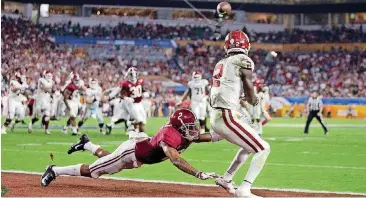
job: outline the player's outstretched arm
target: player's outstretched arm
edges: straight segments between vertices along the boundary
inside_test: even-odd
[[[186,173],[196,177],[200,179],[204,180],[212,178],[216,178],[220,176],[215,173],[206,173],[199,171],[193,167],[185,160],[181,157],[179,153],[176,149],[169,146],[163,142],[161,142],[160,145],[162,147],[165,154],[170,160],[174,166],[175,166],[182,171]]]
[[[180,106],[178,105],[182,104],[183,101],[186,100],[191,93],[191,88],[188,88],[184,93],[181,100],[175,104],[177,105],[175,106]]]
[[[241,79],[243,84],[243,87],[246,99],[248,103],[254,106],[258,104],[259,100],[257,96],[255,95],[254,91],[253,82],[252,84],[253,73],[251,69],[241,68],[239,70]]]

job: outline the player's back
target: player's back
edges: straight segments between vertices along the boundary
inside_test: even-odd
[[[190,144],[190,142],[182,137],[182,135],[174,128],[170,125],[165,125],[167,126],[162,127],[156,135],[150,138],[136,143],[135,154],[136,152],[136,159],[140,162],[144,164],[153,164],[158,163],[167,159],[166,155],[160,145],[161,142],[163,142],[171,147],[177,149],[180,153],[184,151]]]
[[[206,94],[206,86],[209,84],[207,80],[206,79],[203,79],[199,80],[192,80],[188,82],[188,86],[191,90],[191,100],[194,101],[203,101],[204,97]]]
[[[239,98],[241,93],[241,89],[242,83],[239,72],[240,67],[241,68],[249,69],[254,70],[254,64],[252,60],[248,56],[244,54],[237,54],[235,55],[229,56],[219,61],[216,65],[213,74],[212,81],[213,79],[210,95],[211,106],[218,108],[235,109],[239,107]]]

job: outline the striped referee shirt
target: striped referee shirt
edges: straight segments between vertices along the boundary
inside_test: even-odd
[[[319,111],[320,109],[323,105],[322,100],[321,101],[320,97],[315,98],[315,99],[312,97],[310,97],[308,101],[308,107],[309,111]]]

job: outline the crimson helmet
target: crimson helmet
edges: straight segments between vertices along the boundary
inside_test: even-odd
[[[200,81],[202,79],[202,75],[201,72],[198,71],[194,71],[192,75],[192,80],[196,81]]]
[[[187,109],[177,109],[171,116],[169,120],[169,124],[171,125],[180,132],[183,137],[190,141],[196,140],[198,138],[200,131],[200,129],[198,121],[195,115],[191,110]]]
[[[232,30],[225,38],[225,42],[224,47],[225,51],[227,54],[231,52],[244,52],[247,56],[250,49],[250,44],[248,36],[243,32],[239,30]]]
[[[70,76],[72,74],[72,76],[71,81],[78,87],[80,87],[82,83],[80,77],[77,73],[73,72],[71,73],[70,72]]]
[[[133,67],[132,67],[128,68],[128,69],[126,73],[126,79],[127,79],[131,82],[136,83],[137,81],[138,72],[137,68]]]

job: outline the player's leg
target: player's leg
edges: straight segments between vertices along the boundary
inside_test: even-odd
[[[78,122],[78,129],[76,130],[80,131],[79,130],[82,126],[92,114],[92,110],[88,109],[87,109],[83,112],[81,120]]]
[[[34,101],[33,107],[32,118],[28,125],[28,133],[31,133],[32,131],[32,126],[39,120],[39,116],[42,112],[41,105],[40,106],[41,102],[42,101],[39,101],[38,99]]]
[[[17,123],[24,122],[25,114],[25,108],[24,106],[20,101],[16,108],[16,113],[17,117],[14,123],[11,128],[11,131],[13,131]]]
[[[207,109],[205,108],[207,107],[205,102],[201,102],[200,104],[199,102],[199,114],[196,114],[197,118],[198,117],[200,124],[200,133],[202,134],[206,132],[205,127],[206,129],[206,125],[205,121]]]
[[[237,196],[248,196],[251,194],[250,189],[252,184],[261,171],[270,152],[270,147],[268,143],[259,137],[257,133],[246,123],[242,120],[240,120],[241,114],[235,111],[222,109],[224,110],[217,110],[213,113],[212,118],[211,124],[214,131],[226,139],[230,142],[239,146],[244,149],[239,151],[237,157],[235,157],[231,165],[228,170],[230,174],[235,173],[238,168],[240,168],[241,161],[246,161],[248,153],[255,153],[245,179],[236,192],[235,192]]]
[[[79,107],[78,103],[73,101],[69,101],[69,105],[70,109],[69,111],[70,119],[70,123],[72,130],[72,135],[76,135],[78,134],[77,129],[78,129],[77,127],[76,118],[78,113],[78,109]]]
[[[1,132],[2,134],[6,134],[7,133],[6,130],[8,128],[15,116],[16,107],[16,103],[15,103],[14,99],[9,98],[8,101],[8,111],[7,116],[3,125]]]
[[[49,101],[44,103],[43,104],[43,108],[42,106],[43,114],[42,119],[43,125],[45,129],[45,134],[49,135],[50,133],[49,129],[49,125],[51,109],[51,105]]]
[[[97,122],[98,122],[98,125],[100,130],[100,134],[104,134],[103,135],[105,134],[104,129],[104,119],[103,115],[102,110],[101,108],[97,108],[95,113]]]

